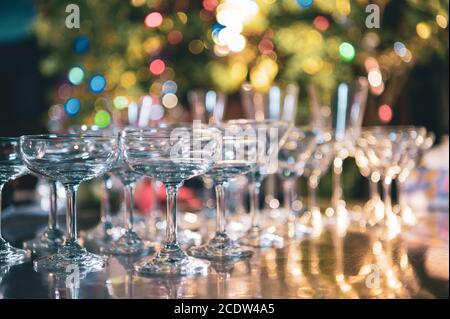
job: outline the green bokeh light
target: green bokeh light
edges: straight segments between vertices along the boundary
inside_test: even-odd
[[[110,125],[111,119],[111,115],[106,111],[102,110],[98,112],[97,112],[94,119],[95,124],[101,128],[104,128]]]
[[[114,98],[113,103],[115,107],[116,108],[120,110],[125,108],[126,107],[128,103],[128,99],[124,96],[118,96]]]
[[[74,67],[69,70],[68,77],[69,81],[74,85],[78,85],[82,83],[84,78],[84,71],[79,67]]]
[[[339,47],[339,52],[341,59],[347,62],[348,62],[352,61],[355,57],[356,53],[356,51],[352,44],[351,44],[347,42],[343,42]]]

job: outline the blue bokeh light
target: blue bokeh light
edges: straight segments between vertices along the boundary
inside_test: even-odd
[[[89,88],[91,92],[96,93],[101,93],[105,90],[106,86],[106,80],[104,76],[99,74],[96,74],[91,77],[89,81]]]
[[[79,112],[81,108],[81,103],[79,99],[77,98],[72,98],[74,97],[67,99],[64,106],[64,109],[66,113],[69,117],[73,117],[77,115]]]
[[[80,55],[85,53],[89,50],[90,46],[90,41],[88,37],[84,35],[79,35],[81,36],[76,37],[74,41],[74,50],[77,54],[81,54]]]

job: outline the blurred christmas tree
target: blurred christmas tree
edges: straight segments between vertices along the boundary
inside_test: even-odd
[[[318,85],[324,103],[329,103],[333,89],[338,81],[350,79],[357,74],[368,76],[373,96],[383,96],[381,119],[388,122],[392,116],[392,104],[401,87],[402,80],[414,64],[425,62],[436,53],[448,61],[448,0],[380,0],[376,1],[360,0],[200,0],[145,0],[77,1],[81,16],[80,29],[69,29],[65,27],[66,6],[74,1],[48,0],[38,2],[39,14],[36,29],[40,43],[50,52],[42,64],[43,74],[57,78],[57,84],[50,97],[54,104],[49,111],[51,130],[58,130],[68,123],[96,124],[102,126],[133,120],[139,107],[146,106],[149,120],[159,120],[165,113],[176,118],[181,116],[186,92],[194,88],[213,88],[227,92],[236,92],[243,81],[248,80],[261,90],[265,90],[275,81],[295,81],[304,85],[312,81]],[[379,12],[380,28],[370,28],[366,23],[368,19],[375,23]],[[369,4],[376,5],[375,11],[367,10]]]

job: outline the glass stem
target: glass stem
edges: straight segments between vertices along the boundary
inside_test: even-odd
[[[226,218],[225,213],[226,215],[225,208],[225,191],[223,183],[219,182],[215,184],[216,200],[216,236],[226,236]]]
[[[389,180],[384,180],[383,182],[384,202],[385,213],[387,217],[390,217],[392,214],[392,210],[391,191],[391,181]]]
[[[295,213],[292,207],[292,205],[294,201],[297,197],[297,193],[295,187],[295,178],[286,178],[283,182],[283,186],[282,184],[283,189],[284,207],[286,213],[285,217],[288,222],[293,222],[295,219]]]
[[[2,214],[2,192],[4,185],[2,182],[0,185],[0,240],[3,239],[2,234],[2,224],[1,220]]]
[[[181,185],[173,184],[166,184],[167,205],[166,222],[166,229],[165,248],[171,249],[178,246],[177,237],[177,194],[178,190]]]
[[[50,197],[49,195],[50,201],[50,211],[48,221],[48,230],[53,230],[57,228],[57,186],[55,181],[51,181],[49,182],[50,192]]]
[[[337,212],[340,204],[341,204],[343,196],[342,179],[342,173],[343,161],[340,157],[336,157],[333,162],[333,185],[332,204],[335,211],[336,212]]]
[[[250,202],[251,220],[251,224],[252,228],[259,228],[260,226],[260,218],[259,203],[260,183],[253,179],[250,184],[249,186],[250,190]]]
[[[132,183],[126,185],[124,190],[125,194],[126,209],[125,210],[125,220],[126,226],[128,230],[132,230],[133,229],[134,221],[134,187],[135,187],[134,183]]]
[[[308,178],[308,200],[309,208],[311,212],[316,209],[317,205],[317,194],[316,194],[318,182],[318,178],[316,176],[312,176]]]
[[[106,223],[111,221],[110,210],[109,194],[108,187],[107,185],[109,180],[109,176],[105,175],[103,178],[102,188],[101,201],[101,221],[102,223]]]
[[[66,224],[68,235],[68,239],[71,241],[77,241],[77,217],[76,202],[77,192],[79,185],[65,185],[67,202],[66,219]]]
[[[369,177],[369,195],[370,199],[374,202],[378,200],[379,200],[378,184],[375,182]]]
[[[397,193],[398,203],[400,206],[401,207],[405,207],[407,206],[405,192],[405,183],[402,181],[398,179],[396,180],[397,186]]]

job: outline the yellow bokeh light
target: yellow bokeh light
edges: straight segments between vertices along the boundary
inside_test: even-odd
[[[350,1],[348,0],[336,0],[336,9],[339,14],[347,16],[351,13],[351,8]]]
[[[323,62],[321,58],[319,57],[309,57],[311,58],[307,58],[303,63],[302,67],[305,72],[311,75],[315,74],[321,70],[323,66]]]
[[[136,7],[137,7],[144,5],[146,2],[146,0],[131,0],[131,4]]]
[[[178,99],[176,95],[172,93],[169,93],[163,96],[165,97],[162,98],[162,102],[165,107],[170,109],[175,107],[178,103]]]
[[[204,43],[200,40],[193,40],[189,43],[188,47],[190,52],[194,54],[200,54],[204,49]]]
[[[446,17],[440,14],[439,13],[436,17],[436,22],[438,25],[440,27],[444,29],[447,28],[448,24],[448,21]]]
[[[134,73],[130,71],[126,71],[128,72],[123,73],[120,79],[120,81],[121,85],[125,88],[128,88],[132,86],[136,83],[136,77]]]
[[[431,31],[432,33],[431,27],[428,23],[422,22],[421,22],[416,25],[416,31],[420,38],[421,37],[423,39],[428,39],[431,35]]]
[[[149,54],[153,53],[161,48],[161,42],[159,38],[157,37],[151,37],[145,40],[143,45],[145,52]]]
[[[180,21],[182,24],[186,24],[188,20],[188,19],[187,15],[183,12],[177,12],[177,16]]]

